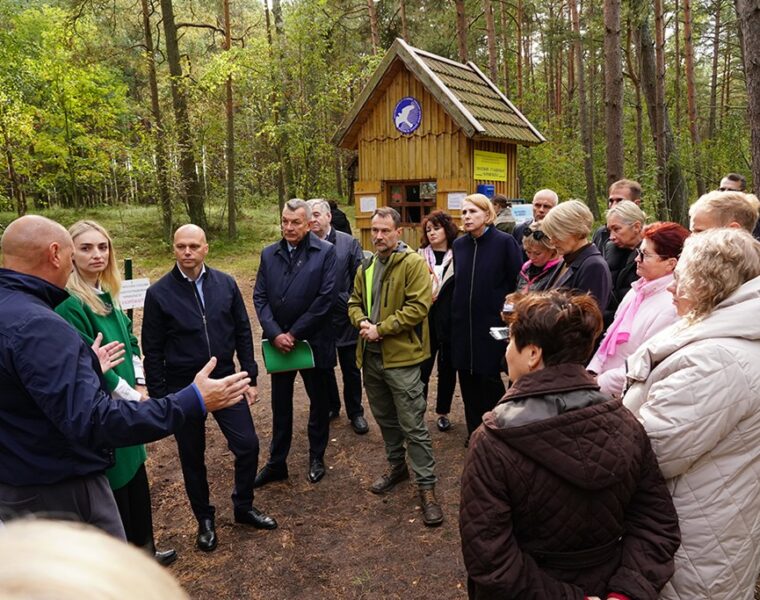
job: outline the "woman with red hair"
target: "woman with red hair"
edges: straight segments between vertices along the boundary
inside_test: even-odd
[[[673,274],[685,240],[689,234],[688,230],[675,222],[656,222],[645,228],[641,244],[636,250],[636,272],[640,278],[634,282],[615,313],[615,317],[588,367],[591,372],[595,373],[602,392],[620,398],[625,383],[626,369],[626,360],[641,344],[679,319],[667,288],[673,280]]]

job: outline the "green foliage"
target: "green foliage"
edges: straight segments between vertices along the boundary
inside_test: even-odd
[[[330,139],[383,55],[372,55],[366,4],[338,0],[295,0],[282,5],[284,35],[279,37],[271,14],[269,32],[261,0],[232,0],[233,50],[223,50],[219,2],[174,1],[176,21],[205,27],[180,27],[180,43],[196,161],[212,228],[225,223],[227,168],[226,157],[225,82],[233,77],[237,201],[245,210],[273,205],[281,170],[290,196],[338,196],[337,172],[345,173],[351,154],[334,148]],[[92,0],[74,5],[67,0],[0,1],[0,142],[4,164],[9,155],[31,208],[128,203],[156,204],[155,126],[151,112],[140,6],[124,0]],[[521,194],[529,198],[538,187],[553,187],[564,198],[586,196],[578,115],[577,81],[569,76],[572,38],[566,4],[558,0],[521,0],[523,98],[517,98],[517,3],[493,3],[498,37],[499,84],[551,142],[519,151]],[[749,171],[749,141],[745,116],[746,94],[740,74],[740,56],[729,26],[721,35],[720,104],[713,138],[705,130],[709,111],[714,6],[697,4],[694,15],[702,164],[695,166],[685,115],[685,82],[675,80],[676,51],[673,36],[667,39],[667,101],[680,155],[693,196],[697,171],[712,185],[725,171]],[[594,193],[603,207],[605,196],[604,67],[602,3],[581,3],[583,62],[593,135]],[[456,60],[455,6],[443,0],[405,0],[409,43]],[[625,78],[625,174],[643,182],[646,202],[654,203],[657,177],[646,108],[642,111],[643,164],[638,168],[635,98],[631,79]],[[177,215],[184,209],[178,170],[179,151],[173,118],[159,7],[155,3],[152,23],[159,92],[168,153],[169,183]],[[465,0],[469,58],[488,72],[487,39],[482,0]],[[387,48],[402,32],[399,1],[376,1],[382,46]],[[3,179],[0,206],[10,206],[10,185]],[[733,18],[731,3],[723,2],[721,19],[726,25]],[[678,98],[681,115],[674,114]]]

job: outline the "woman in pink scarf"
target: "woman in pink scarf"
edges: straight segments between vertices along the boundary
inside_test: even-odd
[[[625,383],[626,359],[645,341],[678,319],[668,288],[673,279],[673,273],[684,242],[689,233],[683,226],[672,222],[657,222],[645,229],[642,243],[636,251],[636,272],[640,278],[632,284],[631,289],[622,300],[599,348],[588,366],[588,370],[596,374],[602,392],[620,397]]]

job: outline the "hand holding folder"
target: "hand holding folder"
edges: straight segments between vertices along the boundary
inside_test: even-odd
[[[279,350],[267,339],[262,339],[262,353],[264,360],[265,367],[268,373],[274,373],[314,368],[315,366],[313,351],[308,341],[298,341],[290,352],[284,353]]]

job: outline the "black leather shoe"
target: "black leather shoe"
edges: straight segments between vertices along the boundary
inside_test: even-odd
[[[273,518],[263,514],[259,510],[253,507],[246,511],[235,511],[234,517],[236,522],[239,523],[250,525],[258,529],[272,530],[277,528],[278,524]]]
[[[369,430],[369,426],[366,420],[363,415],[359,415],[350,420],[351,425],[356,434],[362,435],[367,433]]]
[[[268,465],[265,465],[256,476],[254,482],[253,487],[258,488],[272,482],[281,481],[288,479],[288,474],[287,470],[282,471],[274,469]]]
[[[177,560],[178,555],[175,549],[170,549],[163,551],[155,551],[154,556],[155,560],[162,566],[169,566]]]
[[[215,531],[214,520],[209,518],[204,518],[199,521],[198,533],[196,543],[199,549],[206,552],[213,551],[217,546],[217,539]]]
[[[339,416],[340,412],[335,410],[330,410],[328,414],[329,418],[330,421],[337,419]]]
[[[308,474],[308,478],[311,483],[316,483],[324,477],[325,473],[325,469],[324,462],[320,459],[313,459],[310,464],[310,466]]]

